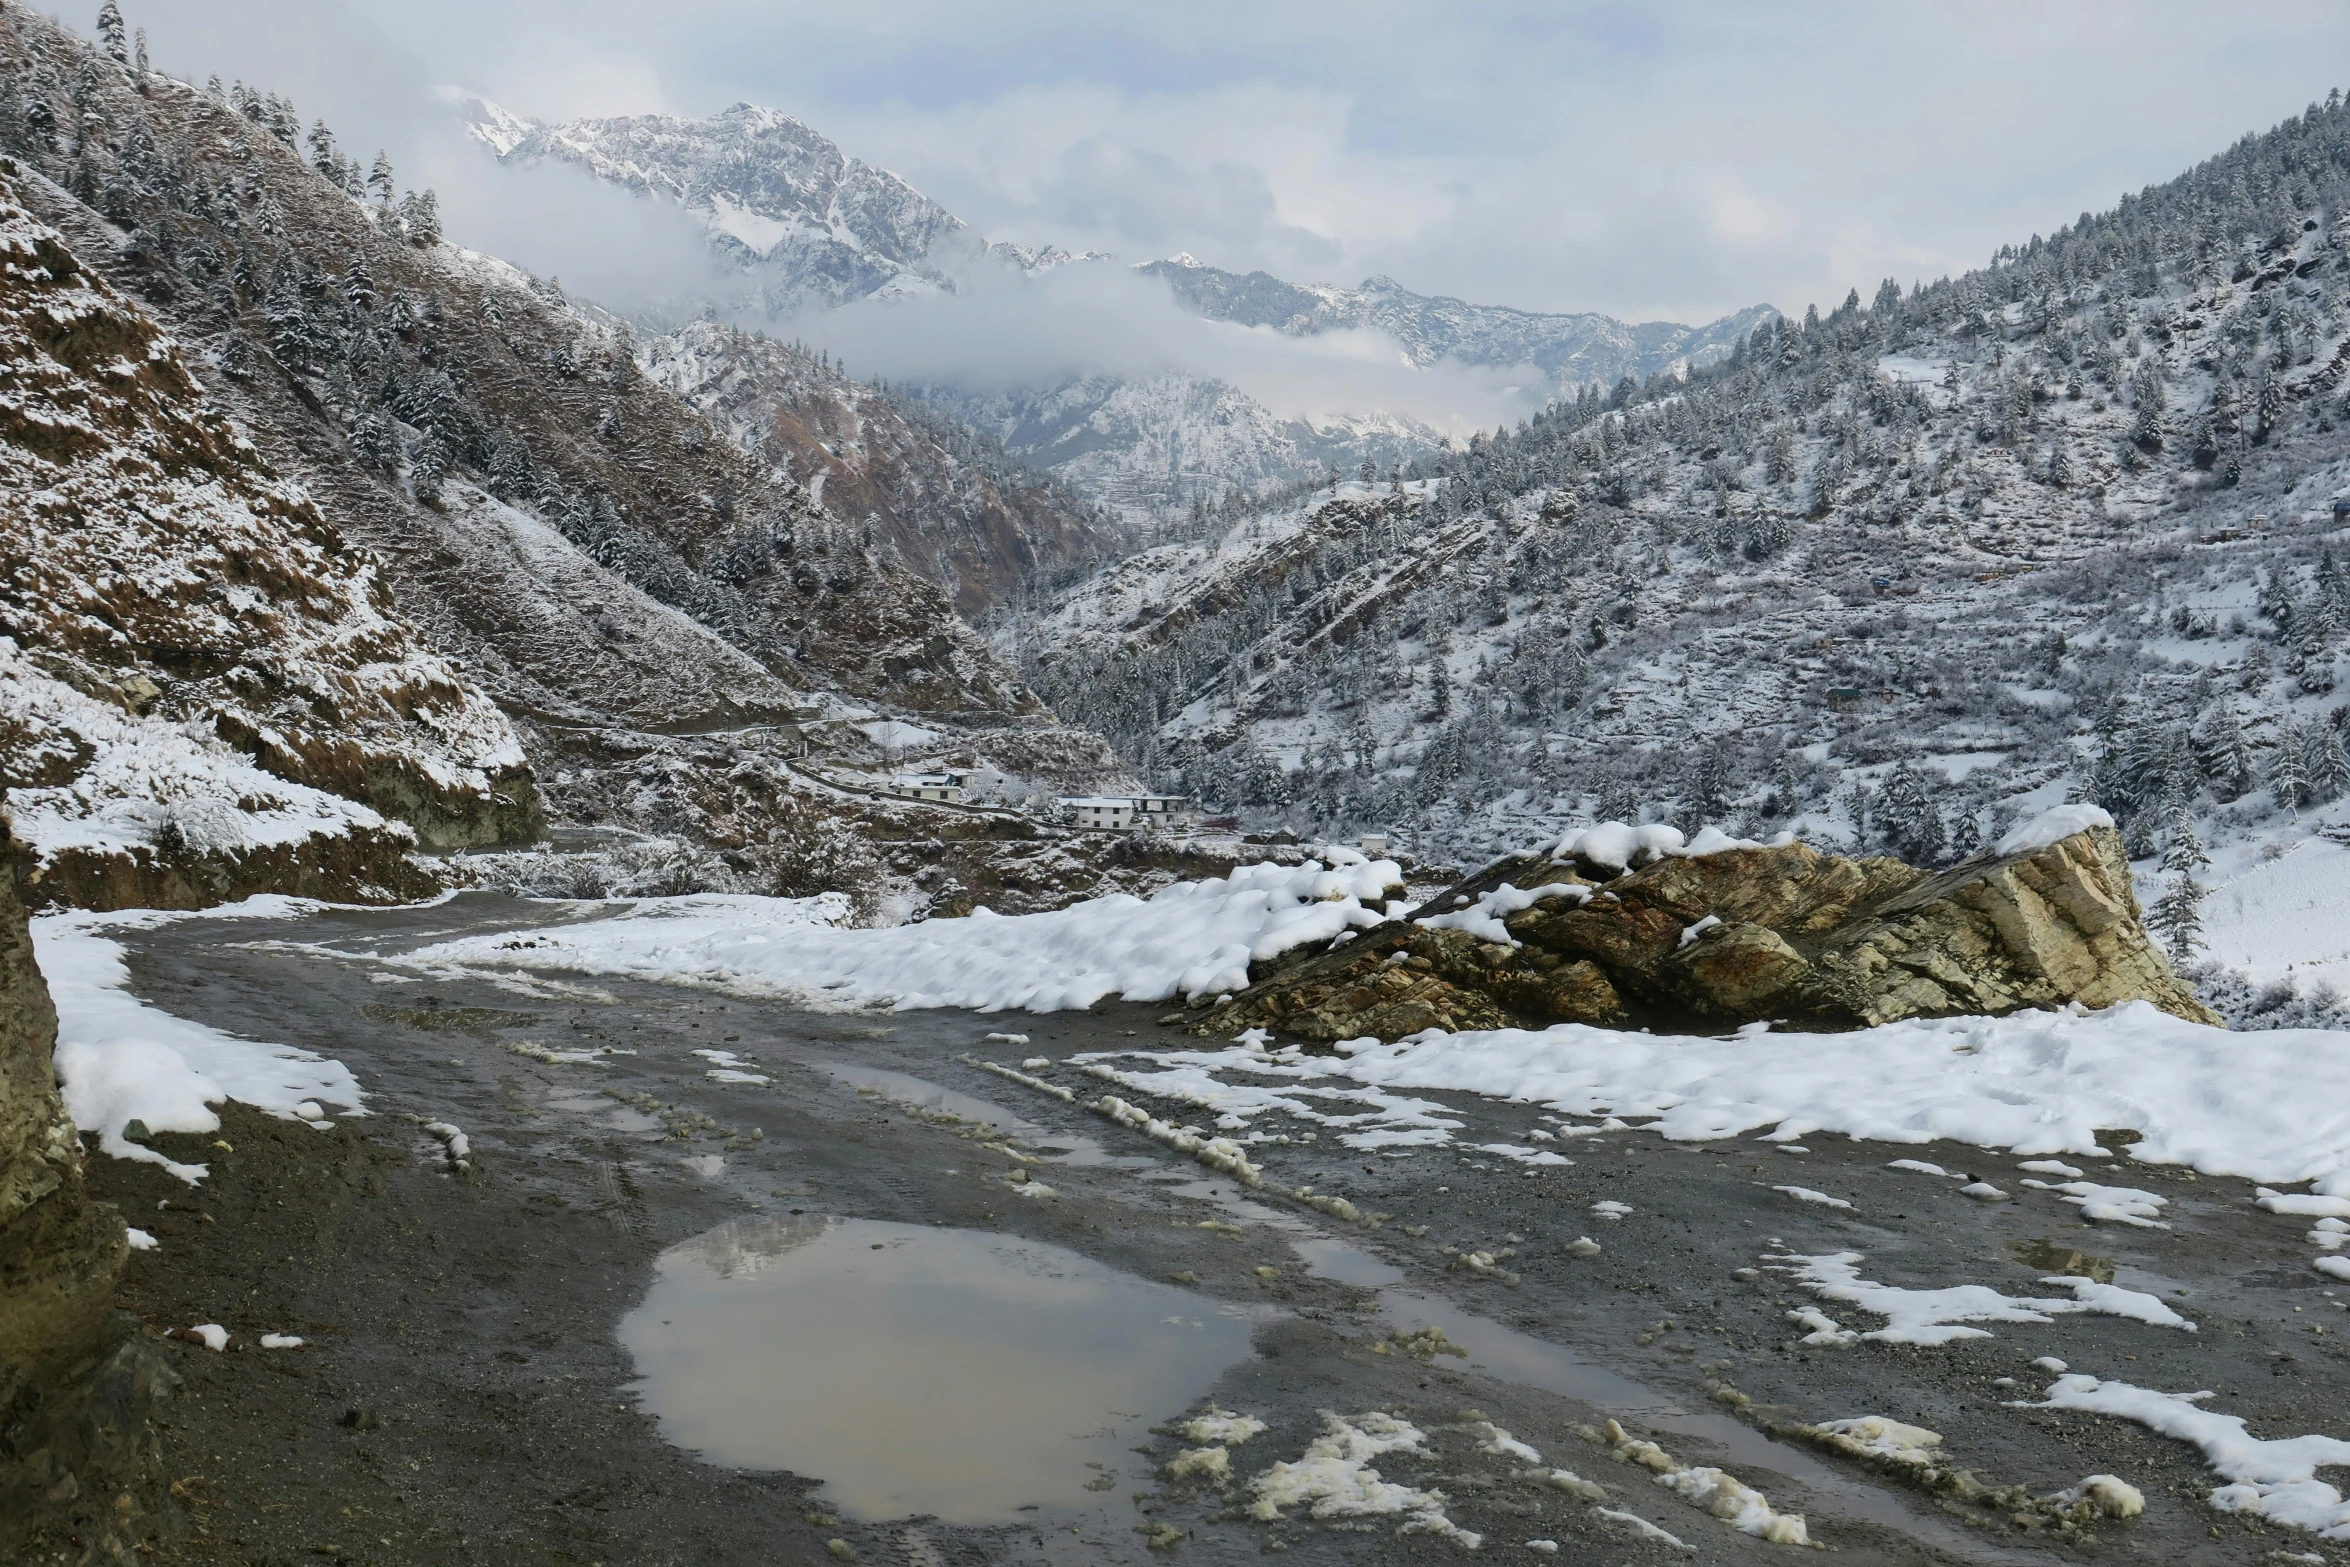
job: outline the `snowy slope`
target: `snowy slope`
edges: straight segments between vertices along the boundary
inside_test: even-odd
[[[88,902],[211,901],[260,877],[310,878],[351,893],[401,886],[407,845],[485,843],[535,830],[536,814],[519,741],[507,719],[394,609],[373,560],[350,550],[304,491],[279,475],[209,397],[177,343],[19,204],[18,182],[0,176],[0,488],[16,502],[0,510],[0,779],[18,833],[36,852],[35,895]]]
[[[1037,571],[1061,571],[1096,560],[1117,541],[1116,525],[1071,489],[1005,452],[1000,445],[921,402],[855,382],[812,353],[761,334],[697,321],[667,335],[639,339],[637,359],[647,374],[701,412],[742,448],[799,480],[832,514],[872,523],[904,563],[947,591],[964,614],[985,612]]]

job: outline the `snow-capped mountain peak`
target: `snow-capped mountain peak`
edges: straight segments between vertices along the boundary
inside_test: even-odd
[[[701,220],[717,255],[750,275],[756,300],[771,316],[786,317],[809,307],[830,308],[868,295],[953,290],[952,263],[981,248],[960,220],[896,175],[853,158],[799,119],[774,108],[740,102],[702,120],[655,113],[546,124],[522,119],[479,97],[460,97],[460,110],[471,134],[505,163],[522,165],[553,159],[575,165],[603,180],[678,205]]]

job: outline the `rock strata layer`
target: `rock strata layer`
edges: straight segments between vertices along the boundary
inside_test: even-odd
[[[1283,961],[1198,1023],[1197,1032],[1226,1036],[1256,1026],[1306,1041],[1399,1037],[1419,1030],[1536,1027],[1562,1022],[1720,1029],[1768,1019],[1824,1028],[1864,1027],[1903,1019],[2144,1000],[2179,1017],[2216,1026],[2220,1020],[2177,975],[2144,929],[2120,840],[2110,828],[2094,827],[2038,848],[1930,872],[1888,858],[1839,858],[1797,843],[1662,857],[1634,870],[1538,854],[1513,857],[1333,950]]]

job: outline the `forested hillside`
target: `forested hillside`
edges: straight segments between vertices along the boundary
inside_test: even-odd
[[[1466,857],[1558,814],[1650,812],[1759,833],[1785,828],[1934,861],[1962,855],[2020,812],[2070,794],[2106,804],[2138,853],[2186,863],[2317,827],[2350,784],[2338,683],[2350,594],[2334,497],[2350,479],[2341,444],[2350,338],[2350,117],[2337,96],[2169,182],[2002,251],[1984,269],[1759,327],[1721,364],[1582,395],[1383,480],[1240,522],[1214,546],[1175,546],[1127,561],[1003,640],[1064,713],[1100,725],[1168,784],[1333,830],[1392,823]]]

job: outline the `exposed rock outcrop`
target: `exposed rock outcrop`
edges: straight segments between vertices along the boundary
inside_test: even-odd
[[[1886,858],[1844,859],[1796,843],[1660,855],[1636,870],[1577,854],[1516,856],[1441,894],[1410,919],[1393,919],[1330,951],[1285,964],[1206,1016],[1197,1031],[1223,1035],[1258,1026],[1310,1041],[1572,1021],[1717,1029],[1768,1018],[1818,1027],[1861,1027],[1909,1018],[2144,1000],[2192,1022],[2219,1023],[2146,936],[2119,837],[2102,825],[2011,854],[1982,856],[1936,874]]]
[[[115,1208],[90,1201],[82,1184],[80,1144],[55,1087],[53,1060],[57,1018],[33,955],[26,919],[9,870],[16,850],[0,817],[0,1558],[13,1561],[131,1561],[156,1499],[156,1447],[146,1410],[169,1388],[170,1372],[108,1304],[127,1253],[125,1224]]]

